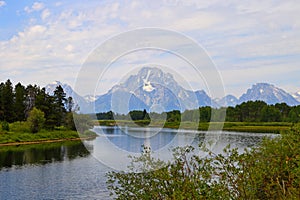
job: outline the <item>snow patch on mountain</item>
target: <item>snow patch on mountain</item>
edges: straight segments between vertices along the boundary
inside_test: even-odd
[[[298,92],[297,92],[291,95],[300,103],[300,91]]]
[[[117,97],[124,100],[121,104],[130,108],[134,108],[134,105],[124,105],[124,101],[132,98],[137,105],[145,105],[144,109],[150,110],[154,106],[158,105],[163,108],[167,111],[175,110],[179,110],[183,111],[187,109],[194,109],[200,106],[204,106],[211,105],[212,100],[204,91],[200,91],[196,92],[185,89],[177,83],[172,74],[164,72],[160,69],[155,67],[143,67],[136,74],[132,75],[126,80],[121,84],[113,86],[111,90],[106,94],[112,94],[112,97]],[[104,102],[103,98],[109,99],[109,95],[104,95],[96,100],[96,110],[97,112],[103,112],[108,110],[97,110],[97,108],[103,108],[107,109],[110,108],[110,105],[103,105],[111,102]]]
[[[146,81],[148,82],[144,82],[143,89],[144,91],[148,92],[152,92],[155,88],[151,85],[150,81]]]

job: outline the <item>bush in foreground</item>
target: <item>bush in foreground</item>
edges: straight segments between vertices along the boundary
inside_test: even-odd
[[[200,158],[195,152],[193,147],[178,148],[174,149],[174,161],[167,163],[153,158],[150,153],[143,153],[139,158],[133,158],[129,173],[121,172],[108,172],[107,179],[108,188],[116,199],[300,199],[300,125],[293,127],[289,133],[285,133],[274,139],[266,138],[261,145],[250,150],[246,150],[244,154],[239,154],[237,149],[225,148],[223,154],[215,155],[211,153],[205,158]],[[144,173],[135,173],[139,171]]]

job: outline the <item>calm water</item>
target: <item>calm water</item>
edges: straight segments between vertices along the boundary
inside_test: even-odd
[[[95,130],[100,135],[94,141],[78,142],[50,143],[49,144],[27,145],[12,147],[0,147],[0,199],[105,199],[109,199],[109,193],[106,189],[106,183],[105,173],[113,169],[124,169],[130,160],[126,157],[129,155],[139,155],[142,149],[142,145],[149,146],[160,157],[168,159],[168,149],[178,145],[183,145],[189,143],[195,145],[202,141],[216,139],[212,151],[219,153],[228,144],[239,148],[241,152],[245,147],[250,147],[259,143],[266,134],[257,134],[229,132],[215,133],[212,132],[207,134],[190,131],[177,131],[169,129],[127,128],[121,129],[112,127],[96,127]]]

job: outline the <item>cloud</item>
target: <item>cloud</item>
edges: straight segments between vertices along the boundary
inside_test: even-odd
[[[44,9],[41,15],[42,20],[44,20],[50,16],[51,15],[51,11],[50,13],[49,9],[45,9],[45,11]]]
[[[194,40],[204,47],[224,76],[224,80],[229,92],[238,94],[242,91],[237,86],[243,85],[248,87],[250,82],[260,80],[278,82],[290,87],[283,79],[293,82],[300,87],[300,83],[295,78],[289,80],[288,74],[297,73],[293,68],[300,65],[300,26],[299,15],[300,5],[292,1],[285,1],[278,3],[271,1],[264,1],[254,0],[250,2],[243,2],[235,0],[229,2],[215,0],[207,2],[191,1],[147,1],[143,0],[127,3],[116,1],[101,2],[97,1],[86,4],[79,1],[75,1],[60,3],[47,3],[35,2],[30,6],[24,8],[27,13],[38,11],[39,16],[33,16],[34,20],[28,19],[28,23],[22,24],[23,30],[19,31],[9,40],[0,42],[0,75],[10,71],[14,72],[13,76],[22,80],[24,76],[20,76],[18,72],[22,72],[26,69],[33,71],[39,69],[39,73],[48,72],[43,78],[37,73],[33,73],[34,78],[42,82],[56,80],[57,70],[68,71],[73,67],[73,73],[77,72],[84,61],[93,49],[115,35],[132,29],[146,27],[154,27],[170,29],[186,35]],[[181,63],[172,57],[159,54],[139,54],[123,60],[123,63],[139,65],[145,61],[165,64],[171,66]],[[197,82],[190,70],[184,70],[190,78],[191,82]],[[62,80],[75,80],[76,76],[70,77],[61,75]],[[162,43],[173,43],[172,39],[162,37]],[[108,88],[112,85],[107,80],[104,88]],[[285,77],[280,76],[284,71]],[[113,74],[112,79],[118,75]],[[122,72],[126,72],[125,66]]]
[[[0,1],[0,8],[6,5],[6,2],[4,1]]]
[[[65,48],[66,51],[71,52],[75,49],[74,48],[72,45],[68,44]]]
[[[34,11],[38,11],[43,9],[44,8],[44,4],[39,2],[35,2],[32,6],[32,8]]]
[[[222,18],[216,15],[216,14],[201,12],[202,13],[197,13],[193,15],[182,18],[175,21],[174,21],[170,27],[170,28],[174,29],[178,31],[182,31],[184,32],[194,30],[198,30],[206,28],[208,28],[213,25],[222,21]]]
[[[24,12],[25,10],[28,14],[29,13],[36,11],[39,11],[43,9],[44,8],[44,4],[40,2],[34,2],[32,6],[30,7],[26,6],[24,9]]]

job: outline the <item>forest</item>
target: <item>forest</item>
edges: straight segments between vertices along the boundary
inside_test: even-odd
[[[187,110],[181,113],[179,110],[175,110],[167,112],[159,113],[149,113],[145,110],[141,111],[135,110],[136,111],[131,111],[126,115],[122,115],[115,113],[111,111],[102,113],[97,113],[96,115],[98,120],[147,120],[152,119],[161,120],[165,119],[169,122],[190,121],[209,122],[213,120],[217,122],[219,121],[223,121],[224,117],[226,122],[289,122],[296,123],[300,121],[300,106],[290,106],[285,103],[278,103],[274,105],[269,105],[262,101],[248,101],[235,106],[236,107],[229,107],[213,108],[209,106],[203,107],[193,110]],[[212,112],[215,116],[212,120]]]
[[[2,132],[9,132],[11,127],[17,126],[15,122],[19,122],[24,130],[28,124],[31,133],[37,133],[42,129],[51,130],[51,131],[60,127],[64,127],[69,130],[76,130],[73,120],[73,115],[74,105],[72,97],[67,97],[62,87],[58,86],[52,95],[46,93],[45,88],[41,88],[36,85],[31,85],[25,86],[20,83],[16,84],[14,88],[12,83],[9,79],[5,82],[0,83],[0,120],[2,127]]]

